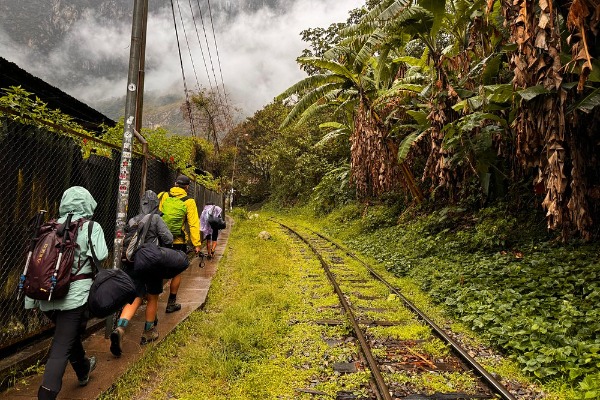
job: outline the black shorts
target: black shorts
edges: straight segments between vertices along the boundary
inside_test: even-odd
[[[171,248],[175,250],[180,250],[186,253],[187,253],[187,244],[183,243],[175,243],[171,245]]]
[[[133,271],[133,266],[124,266],[123,270],[131,277],[134,283],[137,297],[144,297],[146,294],[157,295],[161,294],[163,291],[163,280],[160,278],[144,276],[140,276]]]
[[[134,281],[136,288],[136,293],[138,297],[142,297],[146,294],[155,295],[160,295],[163,291],[163,278],[146,278],[144,279],[137,279]]]
[[[206,240],[217,241],[218,237],[219,230],[215,229],[214,228],[211,234],[206,234],[204,238],[204,240]]]

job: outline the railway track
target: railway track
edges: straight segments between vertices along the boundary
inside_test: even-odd
[[[349,364],[358,365],[358,369],[350,368],[344,373],[350,373],[362,370],[370,371],[371,379],[362,396],[348,393],[338,394],[336,399],[419,400],[443,400],[494,399],[515,400],[514,396],[445,332],[381,275],[351,252],[323,235],[305,228],[300,229],[291,227],[279,221],[275,221],[293,238],[311,251],[304,256],[318,259],[339,301],[340,313],[347,320],[343,321],[329,320],[320,323],[333,324],[348,324],[360,350],[357,361]]]

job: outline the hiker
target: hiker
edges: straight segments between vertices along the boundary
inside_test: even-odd
[[[198,211],[195,200],[187,194],[188,189],[191,182],[190,178],[184,175],[179,175],[175,182],[175,186],[170,189],[169,192],[162,192],[158,194],[159,202],[159,209],[163,214],[163,218],[166,224],[173,235],[173,249],[182,251],[187,253],[187,241],[191,242],[197,255],[201,249],[200,231]],[[171,279],[170,286],[170,292],[165,313],[172,313],[181,309],[181,304],[176,302],[176,297],[181,281],[181,275],[178,275]]]
[[[68,361],[74,369],[80,386],[87,385],[90,375],[96,365],[96,358],[86,356],[81,337],[85,330],[89,315],[87,304],[89,291],[93,281],[92,250],[89,245],[91,243],[97,260],[107,259],[108,251],[102,227],[96,221],[92,226],[91,236],[88,240],[88,222],[84,222],[77,235],[73,266],[70,272],[74,274],[71,279],[66,296],[60,299],[42,300],[34,300],[25,296],[25,308],[29,309],[37,307],[55,324],[55,330],[44,372],[42,383],[38,391],[38,400],[55,400],[62,387],[62,380]],[[87,189],[75,185],[64,192],[59,207],[59,223],[64,223],[67,219],[67,214],[73,213],[71,223],[84,218],[88,219],[92,217],[97,204]],[[82,279],[72,279],[80,274]]]
[[[125,271],[133,278],[136,288],[137,296],[133,303],[125,305],[117,322],[117,326],[110,336],[110,350],[112,354],[118,357],[122,354],[122,342],[124,334],[129,322],[143,301],[145,295],[147,299],[144,329],[139,344],[144,345],[157,339],[159,335],[157,329],[157,312],[159,295],[163,292],[163,282],[162,278],[150,275],[139,276],[133,272],[133,266],[125,264]],[[127,231],[138,230],[139,223],[143,223],[147,230],[143,239],[143,243],[155,243],[161,246],[171,246],[173,242],[173,236],[159,214],[159,202],[157,194],[151,190],[146,190],[140,201],[141,213],[132,218],[128,222]]]
[[[219,232],[219,227],[216,225],[211,225],[209,222],[209,216],[211,215],[218,218],[222,217],[222,209],[214,204],[214,202],[207,202],[204,207],[200,217],[201,225],[201,230],[203,237],[206,242],[208,255],[207,256],[208,259],[213,259],[215,251],[217,245],[217,241]]]

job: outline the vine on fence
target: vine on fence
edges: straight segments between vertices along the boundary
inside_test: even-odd
[[[103,133],[100,139],[85,129],[70,116],[57,109],[49,109],[47,104],[38,97],[19,86],[12,86],[1,90],[6,94],[0,97],[0,107],[11,111],[7,113],[0,108],[0,115],[22,123],[41,127],[57,134],[70,137],[80,146],[83,157],[87,158],[92,153],[109,158],[113,157],[110,144],[119,149],[122,143],[123,127],[123,119],[113,127],[105,125],[101,125]],[[148,142],[151,157],[158,158],[170,167],[190,176],[196,176],[196,182],[215,191],[219,185],[209,173],[195,175],[197,153],[207,154],[210,150],[211,145],[203,139],[172,134],[163,128],[149,129],[144,128],[141,133]],[[136,141],[133,149],[141,153],[141,145]]]

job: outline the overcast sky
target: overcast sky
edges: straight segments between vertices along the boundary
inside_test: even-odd
[[[225,23],[221,15],[214,15],[216,33],[222,77],[229,95],[230,102],[243,110],[243,116],[248,116],[270,102],[285,89],[305,76],[294,60],[308,44],[301,41],[300,32],[306,28],[326,27],[335,22],[343,22],[347,19],[349,10],[362,6],[365,0],[295,0],[292,6],[285,9],[283,15],[264,9],[252,14],[242,13]],[[131,22],[123,25],[101,23],[93,14],[88,13],[73,26],[65,40],[52,51],[50,58],[33,65],[24,48],[14,52],[14,44],[0,39],[0,50],[5,57],[50,83],[63,82],[72,73],[69,58],[83,57],[93,64],[99,61],[127,65],[131,38]],[[146,60],[146,91],[168,91],[175,87],[183,95],[182,75],[170,7],[149,15]],[[207,30],[213,63],[211,65],[199,16],[195,15],[199,33],[198,37],[185,2],[180,2],[186,18],[185,26],[188,40],[192,51],[195,69],[191,66],[190,56],[183,31],[179,32],[188,89],[197,90],[199,84],[203,87],[215,86],[215,76],[221,89],[221,76],[211,30]],[[100,100],[126,95],[126,68],[122,76],[111,78],[89,76],[58,87],[93,107]],[[202,44],[206,62],[206,68],[198,44]],[[205,14],[205,23],[210,27]]]

